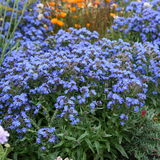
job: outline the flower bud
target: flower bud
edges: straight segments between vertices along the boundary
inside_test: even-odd
[[[4,146],[7,148],[11,147],[10,146],[7,142]]]

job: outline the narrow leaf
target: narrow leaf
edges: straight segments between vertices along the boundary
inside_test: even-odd
[[[94,153],[95,153],[92,145],[90,140],[87,138],[85,138],[85,140],[89,147],[92,151]]]
[[[85,132],[85,133],[81,135],[78,139],[78,141],[79,141],[88,135],[90,134],[86,131]]]
[[[65,137],[66,139],[76,141],[76,139],[74,137],[66,136]]]
[[[127,154],[122,146],[118,144],[115,144],[116,149],[124,156],[127,158],[129,158]]]
[[[100,145],[98,141],[95,141],[95,146],[98,153],[99,154],[100,154],[99,149],[100,149]]]
[[[65,142],[61,141],[60,143],[56,144],[53,148],[59,147],[63,145],[62,144]]]
[[[86,160],[86,153],[84,151],[83,156],[83,160]]]

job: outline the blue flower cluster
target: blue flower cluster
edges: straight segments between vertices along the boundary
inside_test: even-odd
[[[154,44],[160,44],[160,1],[158,0],[154,0],[150,1],[146,0],[142,0],[141,2],[135,1],[131,1],[129,5],[127,6],[126,11],[130,16],[125,19],[124,17],[119,17],[119,18],[114,20],[114,25],[113,23],[112,27],[115,31],[117,30],[121,32],[123,31],[124,33],[124,37],[126,37],[131,40],[136,42],[136,41],[140,40],[139,41],[144,43],[148,41],[153,43]]]
[[[120,39],[119,41],[114,41],[104,38],[102,40],[98,40],[99,36],[97,32],[92,33],[84,28],[79,30],[70,28],[70,32],[65,32],[64,30],[60,30],[55,36],[50,36],[45,41],[40,44],[38,42],[33,44],[31,41],[27,41],[18,51],[14,50],[10,57],[6,58],[0,68],[0,101],[1,123],[6,128],[16,130],[17,133],[22,135],[27,132],[27,129],[35,127],[31,120],[32,117],[36,120],[40,113],[45,115],[48,112],[42,113],[43,110],[42,105],[46,107],[50,104],[52,106],[49,112],[49,116],[52,116],[56,110],[58,111],[55,119],[63,119],[70,121],[71,125],[75,125],[80,122],[80,118],[84,118],[81,112],[89,109],[91,114],[95,113],[100,106],[104,106],[109,111],[114,108],[119,116],[119,123],[124,126],[129,117],[129,111],[138,112],[139,108],[144,106],[147,93],[149,89],[147,84],[151,81],[157,85],[160,75],[160,70],[159,66],[160,60],[160,54],[158,50],[158,46],[149,43],[144,45],[136,43],[132,46]],[[53,143],[55,142],[56,136],[54,135],[55,125],[50,128],[42,126],[37,133],[37,144],[41,143],[42,137]]]

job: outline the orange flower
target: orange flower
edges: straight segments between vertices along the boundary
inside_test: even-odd
[[[70,10],[70,11],[75,12],[76,10],[76,8],[75,7],[71,7]]]
[[[73,0],[67,0],[68,3],[73,3]]]
[[[78,3],[81,3],[83,1],[81,0],[77,0]]]
[[[50,7],[51,6],[55,6],[56,3],[54,2],[49,2]]]
[[[113,17],[116,15],[114,13],[110,13],[110,16]]]
[[[69,32],[69,29],[67,29],[67,32]]]
[[[60,18],[61,16],[61,14],[57,14],[57,17]]]
[[[75,28],[78,28],[79,26],[79,24],[75,24]]]
[[[62,0],[64,2],[67,0]]]
[[[76,19],[78,17],[76,15],[72,18]]]
[[[73,3],[77,3],[77,0],[73,0]]]
[[[78,3],[77,6],[79,8],[81,8],[86,5],[82,3]]]
[[[70,4],[66,3],[66,7],[70,7]]]
[[[106,2],[110,2],[110,0],[106,0]]]
[[[60,11],[62,10],[57,8],[57,9],[55,10]]]
[[[86,12],[86,15],[88,15],[88,12]]]
[[[56,24],[58,20],[56,19],[58,18],[55,18],[51,19],[51,22],[55,24]]]
[[[94,2],[97,4],[101,3],[97,0]]]
[[[62,27],[64,24],[62,21],[58,20],[57,23],[58,25]]]
[[[115,8],[116,7],[119,5],[115,4]]]
[[[61,17],[64,17],[62,18],[66,17],[67,14],[65,12],[61,12]]]
[[[87,23],[86,26],[89,27],[90,27],[90,23]]]

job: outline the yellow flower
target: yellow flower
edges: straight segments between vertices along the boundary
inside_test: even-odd
[[[66,17],[67,14],[65,12],[61,12],[61,17],[64,17],[62,18]]]
[[[58,20],[57,23],[58,25],[62,27],[64,24],[62,21]]]
[[[54,2],[49,2],[50,7],[51,6],[55,6],[56,3]]]
[[[114,13],[110,13],[110,16],[113,17],[116,15]]]
[[[76,8],[75,7],[71,7],[70,10],[70,11],[75,12],[76,10]]]
[[[90,23],[87,23],[86,26],[89,27],[90,27]]]
[[[55,24],[56,24],[58,20],[56,19],[58,18],[55,18],[51,19],[51,22]]]

